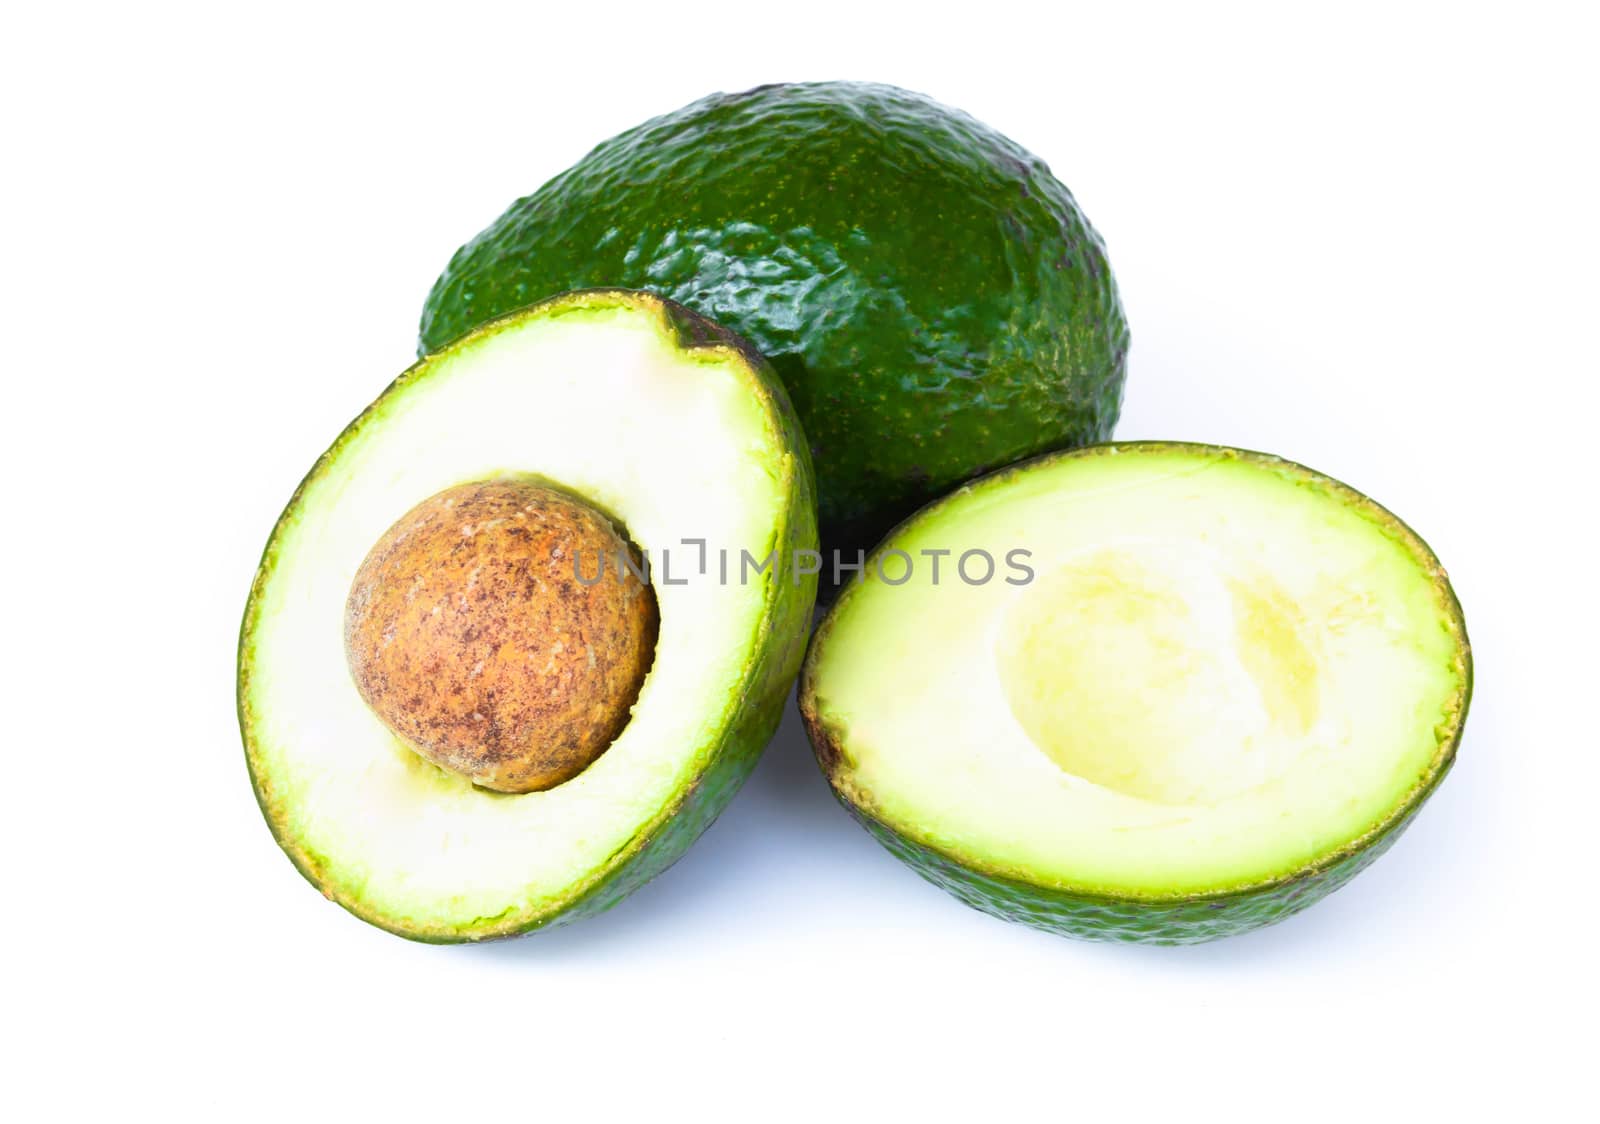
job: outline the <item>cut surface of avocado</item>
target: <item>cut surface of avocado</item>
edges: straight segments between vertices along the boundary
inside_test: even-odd
[[[1470,695],[1470,657],[1462,616],[1440,565],[1418,537],[1376,503],[1304,467],[1263,455],[1205,446],[1138,442],[1043,458],[992,475],[927,508],[891,534],[876,558],[895,552],[886,581],[873,561],[817,633],[802,681],[802,710],[836,794],[901,856],[975,906],[1075,935],[1173,942],[1206,939],[1273,921],[1327,893],[1384,847],[1450,766]],[[954,563],[974,550],[963,575]]]
[[[248,603],[240,642],[238,702],[249,768],[265,818],[294,863],[325,894],[374,924],[417,939],[450,941],[507,935],[604,909],[671,862],[713,818],[747,775],[776,722],[803,648],[816,582],[773,569],[743,582],[654,577],[659,625],[647,673],[615,740],[575,775],[541,791],[490,792],[414,751],[362,699],[346,661],[346,598],[373,545],[422,501],[480,481],[538,479],[607,515],[650,560],[671,548],[674,569],[692,574],[683,538],[758,557],[816,547],[815,510],[809,463],[792,410],[769,367],[740,340],[678,306],[645,294],[611,290],[568,294],[493,322],[412,367],[348,428],[302,483],[271,536]],[[534,660],[585,638],[518,634],[517,657]]]

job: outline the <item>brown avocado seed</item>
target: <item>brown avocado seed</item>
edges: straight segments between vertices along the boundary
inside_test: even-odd
[[[348,597],[344,624],[347,661],[362,698],[399,738],[425,758],[486,788],[515,793],[548,789],[574,777],[599,757],[624,727],[653,659],[659,619],[654,592],[619,560],[638,556],[605,516],[567,494],[529,482],[506,478],[462,485],[438,493],[409,511],[382,536],[359,568]]]

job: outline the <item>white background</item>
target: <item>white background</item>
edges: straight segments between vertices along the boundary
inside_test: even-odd
[[[1324,17],[1260,10],[902,5],[521,3],[502,6],[28,6],[1,31],[5,518],[5,993],[9,1118],[109,1113],[548,1119],[1149,1117],[1226,1120],[1499,1110],[1551,1121],[1588,1115],[1595,1044],[1595,649],[1596,214],[1594,41],[1573,8],[1336,6]],[[858,830],[830,798],[792,718],[733,807],[679,865],[605,917],[521,941],[468,949],[415,946],[358,923],[306,886],[273,844],[250,797],[232,709],[233,639],[258,552],[279,509],[316,454],[412,356],[421,300],[454,247],[603,137],[714,90],[834,76],[893,81],[969,110],[1040,154],[1070,186],[1108,243],[1134,335],[1122,436],[1235,443],[1293,456],[1367,491],[1418,527],[1451,569],[1475,643],[1479,684],[1458,767],[1399,846],[1343,892],[1281,926],[1203,948],[1155,949],[1074,943],[988,919],[923,883]]]

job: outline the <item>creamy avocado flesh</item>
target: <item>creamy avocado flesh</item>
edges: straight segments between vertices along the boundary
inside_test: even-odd
[[[1384,845],[1449,766],[1466,708],[1471,670],[1463,621],[1442,569],[1423,543],[1388,512],[1336,482],[1279,459],[1203,446],[1132,444],[1045,458],[991,476],[922,511],[885,542],[920,563],[899,586],[869,576],[848,591],[817,636],[803,677],[802,707],[835,791],[892,848],[975,906],[1077,935],[1175,941],[1221,936],[1279,918],[1333,888]],[[976,548],[998,559],[1023,549],[1032,580],[1015,568],[970,585],[951,569],[951,559]],[[952,550],[936,586],[925,551]]]
[[[419,940],[463,940],[511,934],[606,908],[676,858],[731,797],[774,728],[803,646],[816,581],[770,570],[745,582],[653,581],[648,614],[633,593],[563,584],[563,567],[513,555],[493,521],[525,517],[559,529],[540,545],[607,542],[614,522],[648,558],[690,536],[758,557],[816,547],[811,471],[791,408],[769,367],[741,341],[668,301],[620,290],[567,295],[492,323],[414,366],[347,429],[304,481],[272,534],[247,607],[240,645],[239,706],[248,762],[265,817],[295,865],[327,895],[371,922]],[[576,756],[551,755],[525,743],[572,732]],[[523,596],[493,590],[485,611],[472,599],[519,572],[528,580]],[[500,742],[455,735],[498,722],[519,733]],[[416,661],[390,660],[386,645],[427,643]],[[456,691],[478,691],[482,705],[457,706]],[[462,613],[490,614],[448,625],[457,600]],[[537,480],[571,502],[529,488]],[[451,688],[425,698],[429,682]],[[515,663],[529,667],[520,688]]]

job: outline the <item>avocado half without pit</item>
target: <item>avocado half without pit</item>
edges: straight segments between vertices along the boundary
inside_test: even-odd
[[[740,339],[666,299],[618,289],[566,294],[489,323],[410,368],[343,433],[301,484],[270,538],[249,599],[240,640],[238,702],[248,765],[265,819],[296,867],[326,895],[371,923],[416,940],[459,941],[511,935],[606,909],[676,859],[725,806],[769,739],[802,659],[816,577],[775,565],[726,581],[694,562],[697,548],[787,558],[816,548],[814,483],[798,420],[769,366]],[[670,550],[674,575],[651,569]]]
[[[1375,502],[1310,469],[1266,455],[1200,445],[1135,442],[1048,456],[992,474],[925,508],[890,534],[817,631],[801,679],[801,710],[821,764],[838,798],[894,854],[972,907],[1070,936],[1174,944],[1221,938],[1282,919],[1337,889],[1392,843],[1450,768],[1470,700],[1471,656],[1461,610],[1440,564],[1418,536]]]

